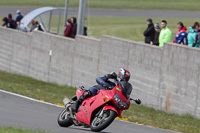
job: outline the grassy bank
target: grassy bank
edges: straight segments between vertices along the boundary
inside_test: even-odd
[[[200,1],[198,0],[153,0],[149,1],[151,0],[87,0],[87,4],[89,8],[109,9],[130,9],[149,10],[166,10],[189,11],[200,11],[199,5],[200,3]],[[0,0],[0,5],[3,6],[37,6],[35,7],[49,6],[64,7],[65,5],[65,1],[67,0],[42,0],[44,1],[38,0],[10,0],[8,1],[4,0]],[[72,8],[78,8],[79,2],[79,0],[69,0],[69,7]]]
[[[8,127],[0,127],[0,132],[3,133],[47,133],[43,131],[37,131],[20,128]]]
[[[71,97],[76,94],[75,93],[76,89],[72,87],[64,86],[59,86],[55,84],[46,83],[44,82],[21,76],[8,74],[4,72],[0,72],[0,89],[6,90],[12,92],[20,94],[37,99],[42,100],[44,100],[53,103],[58,103],[62,102],[62,99],[66,97]]]
[[[9,74],[5,72],[0,71],[0,89],[1,89],[13,92],[27,96],[35,98],[40,100],[42,99],[48,102],[55,103],[61,103],[64,97],[72,97],[75,93],[76,89],[72,87],[64,86],[60,86],[53,84],[43,82],[29,78],[13,74]],[[173,114],[169,114],[162,111],[158,111],[152,108],[149,108],[144,106],[140,106],[133,104],[132,104],[129,110],[123,113],[124,120],[127,120],[136,123],[167,129],[183,132],[188,133],[199,133],[200,131],[200,120],[192,118],[188,115],[183,116],[181,117]],[[134,94],[134,89],[133,92]]]

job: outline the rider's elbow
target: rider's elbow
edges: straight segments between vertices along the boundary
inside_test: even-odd
[[[96,82],[101,85],[105,84],[106,77],[100,77],[96,79]]]

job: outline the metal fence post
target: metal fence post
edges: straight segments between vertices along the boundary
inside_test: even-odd
[[[78,21],[77,35],[83,35],[84,29],[85,16],[86,8],[86,0],[80,0],[79,5]]]
[[[64,32],[66,24],[68,14],[68,10],[69,0],[66,0],[65,6],[64,19],[64,23],[63,34],[64,36]]]

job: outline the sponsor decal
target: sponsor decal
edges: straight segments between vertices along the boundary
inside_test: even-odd
[[[121,91],[121,89],[117,87],[116,89],[119,91]]]
[[[109,98],[106,94],[105,97],[109,99]]]

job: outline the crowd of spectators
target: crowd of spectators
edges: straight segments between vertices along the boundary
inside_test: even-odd
[[[23,18],[23,17],[20,10],[17,10],[14,19],[12,18],[12,14],[10,14],[9,12],[8,17],[4,17],[2,20],[3,22],[2,26],[4,27],[5,25],[5,27],[14,29],[25,32],[33,32],[31,31],[36,30],[45,31],[44,27],[37,21],[33,20],[31,21],[32,27],[31,25],[31,29],[28,27],[21,25],[21,21]]]
[[[3,22],[2,26],[4,27],[5,25],[5,27],[14,29],[25,32],[39,31],[43,31],[46,32],[46,31],[43,25],[37,21],[33,20],[31,20],[31,26],[30,28],[22,25],[21,22],[22,18],[23,20],[23,15],[22,17],[20,10],[18,10],[16,11],[16,15],[13,20],[12,15],[13,14],[8,14],[8,17],[4,17],[2,20]],[[64,36],[72,38],[75,38],[77,30],[77,24],[76,20],[77,21],[76,17],[72,17],[68,19],[67,18],[66,25],[64,32]],[[87,27],[84,27],[84,31],[83,35],[87,36]]]
[[[145,39],[145,43],[158,46],[163,47],[164,43],[167,42],[171,42],[176,43],[182,45],[186,45],[192,47],[199,47],[200,37],[200,33],[199,26],[200,26],[198,22],[195,22],[194,25],[189,27],[189,31],[187,34],[187,28],[182,22],[178,22],[177,25],[178,32],[176,34],[173,41],[172,40],[172,33],[170,29],[169,29],[167,25],[167,21],[166,20],[162,20],[161,23],[161,28],[159,24],[160,23],[153,24],[153,20],[150,18],[148,19],[147,20],[147,28],[144,32]]]
[[[187,28],[182,22],[178,22],[177,25],[178,32],[176,34],[173,41],[172,40],[172,33],[170,29],[168,28],[166,20],[162,20],[161,23],[161,28],[158,22],[154,25],[152,18],[148,18],[146,22],[147,22],[147,28],[144,32],[145,39],[145,43],[158,46],[163,48],[164,43],[167,42],[171,42],[192,47],[199,47],[200,39],[200,32],[199,27],[200,29],[200,24],[197,22],[194,23],[194,25],[189,27],[189,31],[187,34]],[[2,27],[7,26],[5,27],[10,28],[25,32],[31,32],[37,30],[46,32],[44,26],[40,23],[38,21],[32,20],[31,23],[31,28],[21,25],[21,21],[23,17],[20,11],[21,10],[17,10],[14,19],[12,18],[12,14],[8,14],[8,17],[4,17],[2,20],[3,22]],[[69,37],[74,39],[77,34],[77,19],[74,17],[72,17],[68,19],[67,18],[66,25],[64,32],[64,36]],[[87,36],[87,27],[84,27],[84,31],[83,35]]]

